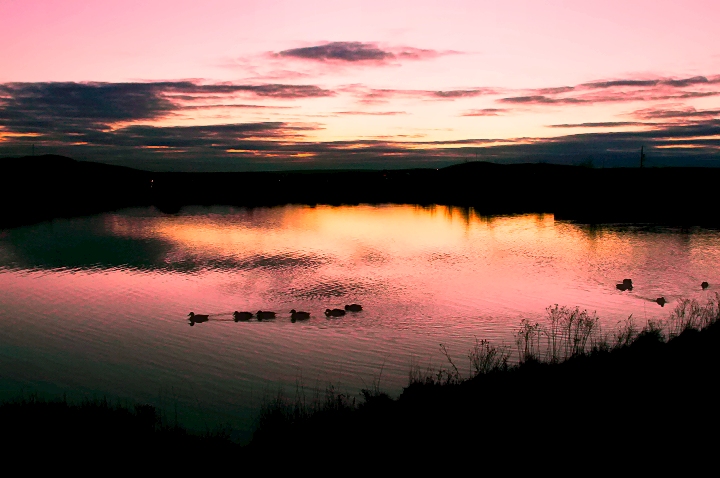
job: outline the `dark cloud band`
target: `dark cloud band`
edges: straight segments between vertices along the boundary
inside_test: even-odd
[[[278,53],[279,56],[322,61],[333,60],[349,62],[378,61],[395,58],[395,55],[389,52],[381,50],[374,45],[358,42],[333,42],[327,44],[316,46],[285,50]]]
[[[551,125],[555,128],[602,128],[645,126],[641,131],[575,134],[551,138],[467,139],[445,142],[374,139],[340,142],[313,142],[308,133],[322,127],[315,124],[274,121],[198,126],[160,126],[158,120],[178,114],[184,109],[223,107],[252,108],[265,105],[225,102],[229,98],[251,96],[252,103],[278,99],[292,100],[332,96],[336,92],[312,85],[258,84],[197,84],[186,80],[150,83],[0,83],[0,155],[28,154],[30,142],[49,152],[91,159],[112,161],[147,169],[190,170],[231,170],[306,167],[393,167],[446,164],[473,157],[501,161],[546,161],[570,163],[587,155],[619,163],[644,144],[651,155],[667,164],[689,158],[709,164],[720,163],[720,110],[696,110],[692,108],[646,108],[629,114],[629,121]],[[641,101],[709,96],[719,94],[708,87],[718,77],[694,77],[685,79],[640,80],[597,82],[592,89],[585,85],[530,91],[539,93],[498,99],[508,107],[467,110],[462,116],[498,116],[533,105],[560,105],[591,104],[604,101]],[[453,90],[384,90],[360,87],[337,91],[355,96],[359,101],[384,101],[395,98],[410,98],[428,101],[451,100],[497,94],[498,90],[487,88],[469,88]],[[360,108],[336,113],[344,115],[399,115],[404,111],[364,111]]]
[[[639,126],[650,126],[646,123],[640,122],[590,122],[586,123],[560,124],[548,125],[548,127],[553,128],[601,128],[616,127]]]
[[[184,127],[130,126],[110,131],[93,131],[79,137],[70,137],[60,134],[46,134],[41,138],[18,138],[0,143],[0,157],[39,141],[41,149],[78,157],[90,155],[98,159],[150,170],[212,170],[216,171],[301,168],[372,168],[438,166],[474,158],[502,162],[548,162],[570,164],[586,161],[588,157],[609,166],[634,166],[640,146],[644,146],[652,165],[720,165],[720,120],[713,119],[691,125],[659,126],[637,131],[576,134],[550,138],[472,139],[449,141],[414,141],[364,140],[325,142],[310,142],[302,135],[313,126],[300,126],[277,122]],[[74,146],[79,139],[85,146]]]
[[[154,83],[12,83],[0,84],[0,124],[6,131],[19,133],[44,132],[75,134],[106,130],[113,124],[162,119],[175,114],[185,108],[209,106],[195,103],[211,98],[227,99],[236,95],[289,100],[332,96],[335,92],[312,85],[294,85],[274,84],[252,85],[221,84],[201,85],[190,82],[158,82]],[[229,105],[225,107],[246,108],[256,108],[260,105]]]
[[[458,53],[453,51],[441,52],[429,49],[422,49],[410,47],[380,48],[376,43],[356,42],[331,42],[320,45],[284,50],[274,54],[279,57],[302,60],[329,62],[356,63],[370,63],[381,64],[391,61],[414,60],[424,60],[434,58],[439,56]]]

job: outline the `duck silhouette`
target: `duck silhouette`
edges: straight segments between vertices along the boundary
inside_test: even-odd
[[[310,318],[310,314],[309,312],[301,311],[297,311],[293,308],[291,311],[291,322],[295,322],[299,320],[306,320]]]
[[[656,299],[656,303],[660,305],[662,308],[667,303],[666,299],[664,297],[660,297]]]
[[[233,318],[235,322],[244,321],[250,320],[253,316],[253,314],[249,312],[241,312],[235,311],[233,314]]]
[[[188,317],[190,322],[190,326],[194,326],[195,323],[199,323],[206,322],[209,320],[209,315],[204,315],[196,314],[193,312],[189,312]]]
[[[362,306],[359,304],[352,304],[348,305],[345,305],[344,309],[347,311],[356,312],[362,311]]]
[[[334,309],[326,309],[325,314],[326,316],[331,317],[338,317],[346,315],[346,311],[342,309],[336,308]]]
[[[709,287],[709,283],[705,281],[703,283],[702,281],[701,288],[704,290],[708,288]]]
[[[623,291],[628,290],[632,291],[633,287],[631,279],[623,279],[623,282],[620,284],[616,284],[616,288],[619,290]]]
[[[259,310],[256,315],[259,322],[260,321],[270,319],[274,319],[276,315],[276,313],[275,312],[267,311],[263,311]]]

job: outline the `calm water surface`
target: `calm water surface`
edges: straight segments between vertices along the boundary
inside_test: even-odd
[[[379,379],[381,388],[396,395],[406,384],[410,369],[445,366],[438,344],[444,343],[462,371],[469,372],[468,350],[477,337],[514,347],[513,333],[522,318],[541,320],[546,307],[555,303],[597,311],[606,330],[632,314],[642,326],[645,320],[666,317],[679,297],[702,298],[720,284],[720,232],[615,225],[595,229],[554,221],[552,214],[486,218],[456,208],[393,206],[322,207],[291,206],[261,209],[195,208],[170,216],[145,208],[0,231],[0,298],[4,328],[0,338],[0,391],[4,397],[35,393],[45,396],[96,397],[153,403],[191,428],[232,424],[238,440],[247,440],[261,400],[282,388],[291,397],[300,382],[309,397],[329,384],[353,394]],[[279,314],[275,321],[234,323],[230,312],[272,310]],[[355,302],[363,304],[363,312],[327,320],[322,311]],[[289,312],[292,308],[312,312],[311,320],[291,324]],[[213,315],[209,322],[188,327],[187,312]],[[636,288],[631,292],[619,292],[614,284],[631,277]],[[670,302],[663,309],[653,301],[661,295]],[[700,282],[710,281],[710,290],[701,291]]]

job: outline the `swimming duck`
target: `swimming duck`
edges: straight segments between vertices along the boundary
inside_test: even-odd
[[[709,283],[705,281],[703,283],[702,281],[701,288],[704,290],[708,288],[709,287]]]
[[[253,316],[253,314],[249,312],[240,312],[236,311],[232,314],[235,322],[241,321],[245,321],[250,320]]]
[[[259,310],[256,315],[259,321],[260,321],[268,319],[274,319],[276,315],[276,313],[275,312],[267,311],[263,311]]]
[[[306,320],[310,318],[310,314],[309,312],[301,311],[297,311],[293,308],[291,311],[291,320],[292,322],[296,322],[298,320]]]
[[[627,290],[631,290],[633,289],[632,280],[630,279],[623,279],[623,280],[622,284],[616,284],[616,288],[619,290],[623,291]]]
[[[345,310],[336,308],[334,309],[326,309],[325,314],[326,316],[331,317],[338,317],[343,316],[346,314]]]
[[[348,311],[357,312],[362,311],[362,306],[359,304],[352,304],[348,305],[345,305],[345,310]]]
[[[209,320],[209,315],[204,315],[196,314],[193,312],[189,312],[188,316],[190,323],[192,327],[195,323],[199,323],[206,322]]]
[[[656,299],[656,301],[662,308],[667,303],[666,299],[664,297],[660,297]]]

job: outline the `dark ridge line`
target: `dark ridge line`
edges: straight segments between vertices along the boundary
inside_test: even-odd
[[[430,205],[435,204],[471,208],[475,214],[488,216],[527,213],[553,213],[557,219],[591,224],[612,223],[650,223],[685,226],[720,226],[720,221],[714,192],[720,182],[720,168],[677,167],[657,168],[619,168],[597,169],[578,166],[532,163],[507,165],[484,162],[468,162],[437,169],[313,171],[291,172],[236,172],[232,173],[148,172],[121,166],[73,160],[67,157],[47,155],[43,156],[0,159],[0,169],[5,180],[0,192],[0,227],[13,227],[61,217],[70,217],[100,213],[129,207],[154,206],[166,213],[176,213],[183,207],[221,205],[248,207],[278,206],[286,204],[331,205],[378,204],[386,203]]]

